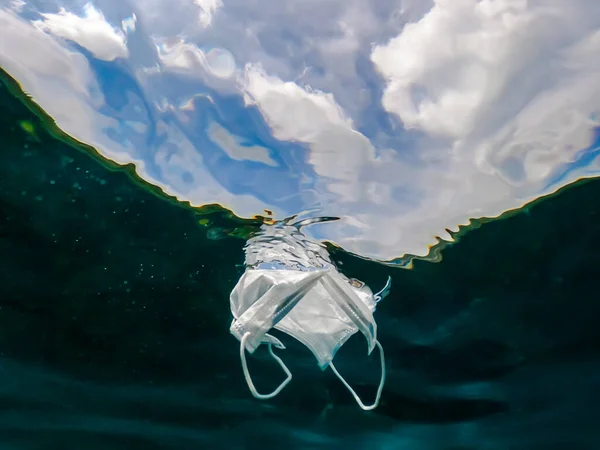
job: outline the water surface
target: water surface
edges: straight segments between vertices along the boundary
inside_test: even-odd
[[[341,222],[308,230],[315,238],[335,243],[359,256],[387,261],[409,254],[425,256],[440,237],[451,241],[451,232],[475,219],[499,216],[582,178],[598,176],[598,128],[600,121],[600,4],[595,0],[512,1],[354,0],[142,0],[85,2],[72,0],[0,0],[0,63],[68,134],[90,145],[108,159],[121,164],[133,163],[141,178],[193,206],[219,203],[244,219],[264,214],[267,208],[278,220],[293,215],[342,217]]]

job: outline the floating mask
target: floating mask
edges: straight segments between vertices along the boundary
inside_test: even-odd
[[[261,234],[249,240],[246,249],[246,270],[233,290],[230,299],[233,320],[230,331],[240,342],[240,356],[245,377],[252,394],[261,400],[275,397],[293,378],[283,361],[273,351],[273,347],[285,349],[284,345],[268,332],[273,328],[293,337],[310,349],[322,370],[329,367],[351,393],[361,408],[367,410],[374,409],[378,405],[385,380],[384,352],[377,339],[377,326],[373,316],[376,305],[389,291],[389,282],[382,291],[374,295],[369,288],[357,280],[350,280],[337,271],[324,247],[320,244],[309,239],[300,232],[300,226],[278,223],[271,226],[264,226]],[[375,401],[372,405],[366,406],[337,370],[332,362],[336,353],[348,339],[359,331],[364,335],[367,341],[369,354],[377,347],[380,353],[382,374]],[[262,344],[266,344],[272,357],[280,364],[287,376],[280,386],[270,394],[259,394],[253,385],[246,362],[246,351],[252,353]]]

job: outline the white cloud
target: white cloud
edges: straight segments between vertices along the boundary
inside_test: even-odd
[[[600,24],[600,14],[589,14],[586,1],[557,0],[550,2],[542,0],[438,0],[430,11],[418,22],[407,24],[400,34],[385,45],[376,46],[372,53],[372,60],[387,82],[382,101],[386,110],[397,115],[407,128],[414,128],[457,141],[469,138],[487,138],[501,126],[505,125],[531,101],[542,95],[553,95],[559,103],[551,105],[558,110],[563,106],[555,92],[564,89],[564,79],[578,75],[564,65],[570,47],[594,32]],[[535,128],[541,136],[547,128],[540,124]],[[593,109],[594,99],[589,99],[587,109]]]
[[[368,139],[354,130],[352,121],[336,102],[332,94],[312,89],[308,86],[300,87],[294,82],[284,82],[277,77],[267,75],[259,66],[247,65],[245,75],[240,81],[245,94],[246,103],[256,105],[269,125],[275,138],[285,141],[294,141],[309,144],[310,150],[307,159],[319,176],[327,180],[327,190],[339,196],[342,201],[356,201],[363,197],[361,182],[363,172],[368,169],[374,158],[374,151]]]
[[[285,82],[275,76],[270,76],[258,65],[248,64],[245,69],[245,77],[241,80],[242,88],[245,94],[246,104],[256,104],[272,128],[274,137],[281,140],[287,140],[307,142],[315,142],[318,135],[329,130],[332,126],[352,129],[352,120],[346,116],[335,100],[332,94],[314,90],[307,86],[304,90],[294,82]]]
[[[208,127],[207,131],[207,135],[210,140],[221,148],[232,160],[243,161],[250,161],[259,162],[272,167],[277,167],[278,164],[272,159],[267,148],[256,145],[245,145],[240,138],[233,135],[225,128],[216,122],[212,122]]]
[[[81,17],[62,8],[57,14],[51,13],[45,13],[41,14],[44,19],[32,22],[35,26],[42,30],[72,41],[87,49],[97,58],[107,61],[111,61],[117,58],[124,58],[128,57],[125,34],[118,28],[111,26],[106,20],[103,14],[88,2],[84,7],[84,15]]]
[[[205,27],[210,25],[217,10],[223,6],[222,0],[194,0],[194,3],[198,6],[200,10],[199,19],[200,23]]]
[[[212,76],[213,78],[225,80],[232,79],[237,71],[236,63],[234,58],[228,50],[216,47],[212,48],[206,53],[196,45],[188,43],[183,38],[159,39],[154,39],[161,63],[167,68],[183,71],[188,74],[194,76],[200,76],[204,73]]]

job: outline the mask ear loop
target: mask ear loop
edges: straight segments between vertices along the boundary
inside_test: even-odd
[[[339,373],[332,362],[329,365],[335,374],[350,392],[358,404],[363,410],[368,411],[375,409],[379,404],[386,377],[386,373],[384,352],[381,344],[377,341],[375,341],[380,353],[381,367],[381,378],[374,403],[368,406],[364,405],[364,404],[360,398],[352,388]]]
[[[389,275],[387,281],[385,285],[380,291],[375,294],[374,293],[374,298],[377,303],[384,299],[389,293],[389,292],[391,288],[391,278]]]
[[[277,361],[288,377],[279,385],[279,387],[269,394],[262,394],[258,393],[251,379],[246,360],[245,344],[247,339],[250,336],[251,332],[246,332],[241,339],[240,348],[240,358],[245,379],[253,396],[258,399],[264,400],[273,398],[280,393],[283,388],[291,381],[292,377],[291,373],[281,358],[274,354],[271,343],[269,341],[268,346],[270,355]]]

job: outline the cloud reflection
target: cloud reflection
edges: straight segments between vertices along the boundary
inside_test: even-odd
[[[592,0],[560,0],[352,1],[168,0],[81,3],[0,0],[0,63],[55,120],[63,130],[118,163],[134,163],[141,178],[196,206],[218,202],[245,218],[271,209],[280,218],[294,214],[341,216],[342,221],[312,228],[313,237],[336,242],[347,250],[377,260],[390,260],[406,254],[425,255],[438,236],[449,239],[448,231],[475,218],[492,217],[536,199],[578,179],[599,174],[600,69],[600,5]]]

